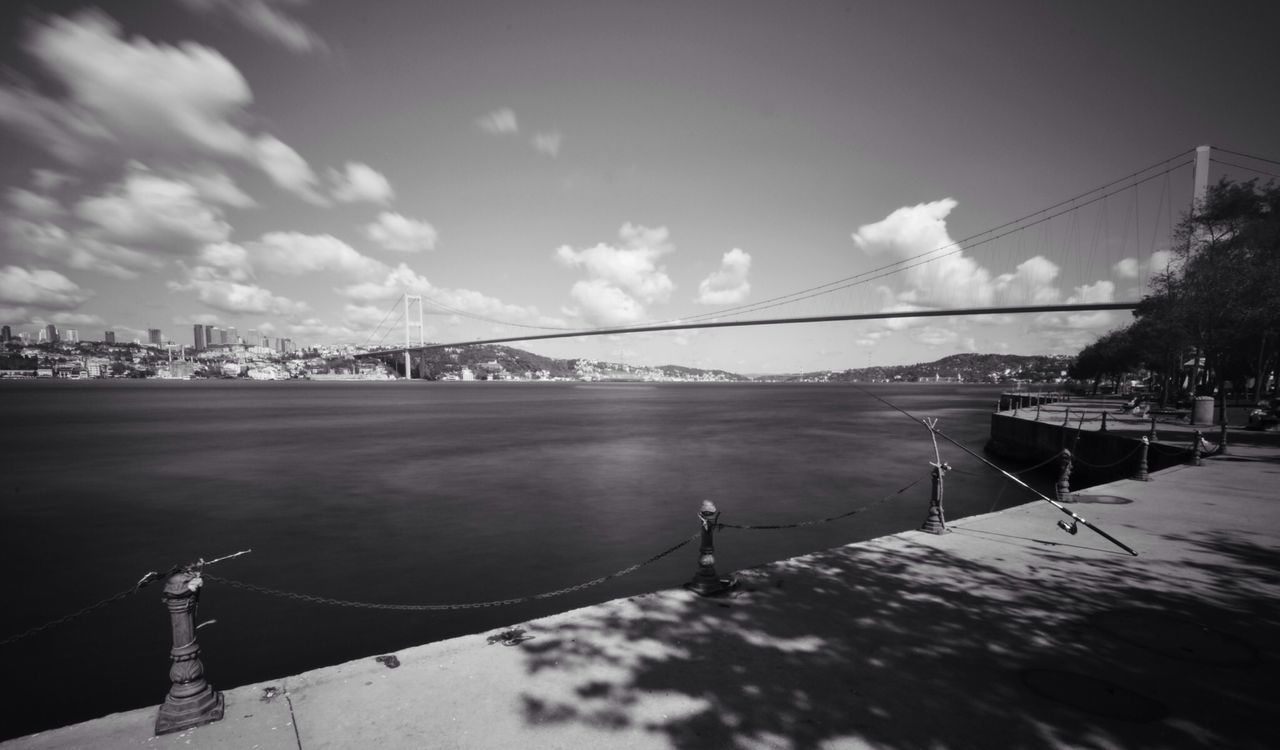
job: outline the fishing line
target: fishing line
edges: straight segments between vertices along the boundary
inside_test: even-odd
[[[1073,519],[1072,524],[1059,521],[1059,526],[1069,533],[1074,534],[1076,525],[1081,523],[1135,557],[1138,553],[1084,518],[1024,482],[1010,472],[1006,471],[936,428],[936,424],[932,426],[926,421],[918,418],[905,410],[873,393],[854,384],[851,384],[855,389],[901,413],[915,422],[922,424],[934,434],[942,438],[994,470],[1005,476],[1033,493]]]

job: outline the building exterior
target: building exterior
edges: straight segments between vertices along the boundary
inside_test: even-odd
[[[47,324],[45,327],[45,339],[51,343],[59,343],[59,336],[57,328],[54,324]]]
[[[10,326],[6,325],[0,327],[0,343],[7,342],[12,338]]]
[[[77,329],[68,329],[66,332],[65,338],[64,340],[69,343],[79,343],[79,334]]]
[[[104,332],[104,339],[105,343],[112,345],[116,344],[116,337],[114,331],[109,330]]]
[[[162,333],[160,329],[148,329],[148,344],[152,346],[162,346]]]
[[[205,325],[204,328],[204,348],[206,348],[214,343],[214,326],[210,325]]]
[[[200,351],[206,349],[205,328],[202,324],[195,324],[193,327],[193,349],[196,351]]]
[[[237,329],[234,327],[230,327],[228,330],[228,343],[235,344],[239,344],[240,342]]]
[[[228,342],[228,333],[227,329],[223,328],[218,328],[219,343],[225,346]]]

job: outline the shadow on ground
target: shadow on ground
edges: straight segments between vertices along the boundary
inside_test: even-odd
[[[659,733],[675,748],[831,748],[836,747],[1039,748],[1054,744],[1084,747],[1268,747],[1274,739],[1271,698],[1280,694],[1280,681],[1273,677],[1280,612],[1260,591],[1279,584],[1280,554],[1241,534],[1162,540],[1171,551],[1164,560],[1105,556],[1014,540],[987,561],[959,556],[971,546],[920,543],[901,536],[812,555],[743,573],[741,590],[724,599],[703,599],[665,592],[612,603],[532,628],[535,638],[521,646],[534,687],[522,695],[528,725],[576,722],[595,729]],[[1171,579],[1168,571],[1189,568],[1191,579]]]

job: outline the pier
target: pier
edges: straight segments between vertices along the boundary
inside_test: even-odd
[[[1280,693],[1275,665],[1280,650],[1280,505],[1273,491],[1280,473],[1280,445],[1232,445],[1227,454],[1152,472],[1149,481],[1121,480],[1073,492],[1073,510],[1113,532],[1140,553],[1133,558],[1082,527],[1073,535],[1054,525],[1063,515],[1043,501],[948,523],[949,533],[905,532],[737,572],[738,587],[717,597],[703,597],[679,588],[613,601],[488,632],[438,642],[225,691],[225,719],[175,734],[153,737],[157,707],[122,713],[1,743],[3,750],[58,748],[462,748],[949,747],[1268,747],[1273,739],[1271,696]],[[924,518],[925,497],[917,492],[894,501],[919,503]],[[716,543],[734,544],[727,532]]]

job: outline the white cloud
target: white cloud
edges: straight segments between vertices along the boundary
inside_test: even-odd
[[[543,132],[535,133],[531,140],[532,147],[539,152],[550,156],[554,158],[558,156],[561,148],[563,138],[562,134],[557,131]]]
[[[233,314],[256,314],[297,315],[309,310],[307,305],[273,293],[257,285],[240,283],[222,279],[193,277],[185,281],[168,281],[169,290],[177,292],[192,292],[202,302],[216,309]]]
[[[6,198],[10,206],[19,214],[40,219],[54,217],[62,214],[66,211],[59,202],[53,198],[18,187],[11,187],[7,193]]]
[[[934,325],[929,325],[924,327],[912,330],[909,335],[915,341],[930,347],[935,348],[952,345],[959,341],[959,335],[955,330]]]
[[[354,338],[358,335],[350,328],[346,326],[330,325],[318,318],[311,317],[288,325],[286,329],[290,336],[312,339],[322,338],[330,340],[343,339],[349,340]]]
[[[78,326],[100,326],[105,325],[105,321],[99,315],[83,313],[59,312],[48,315],[48,321],[59,325]]]
[[[644,306],[667,301],[675,287],[664,267],[658,265],[657,260],[675,250],[669,239],[669,231],[664,227],[651,228],[627,223],[619,231],[620,244],[616,246],[602,243],[580,251],[562,245],[555,253],[556,260],[569,267],[584,269],[589,279],[575,283],[569,294],[581,307],[571,314],[579,314],[591,323],[602,325],[614,325],[637,321],[644,315]]]
[[[53,310],[71,310],[79,307],[92,294],[58,272],[45,269],[30,270],[11,265],[0,268],[0,304],[27,305]]]
[[[394,197],[394,191],[386,177],[366,164],[355,162],[348,162],[345,166],[345,171],[329,169],[329,177],[333,185],[331,193],[335,200],[346,203],[361,202],[368,202],[387,205]]]
[[[0,222],[5,238],[11,248],[45,259],[57,261],[73,269],[92,271],[123,279],[137,278],[140,271],[157,269],[161,265],[159,261],[142,252],[93,237],[83,232],[71,232],[52,222],[39,222],[18,218],[8,218]]]
[[[40,191],[46,193],[57,190],[64,185],[75,181],[75,178],[54,170],[42,168],[37,168],[32,170],[32,184]]]
[[[243,246],[228,242],[209,244],[200,249],[197,255],[198,262],[206,268],[213,269],[214,275],[228,280],[242,282],[247,280],[253,275],[253,271],[248,252]]]
[[[723,305],[739,303],[746,299],[750,291],[748,277],[751,261],[750,255],[737,247],[722,256],[720,268],[700,282],[697,302],[706,305]]]
[[[362,305],[350,303],[345,307],[349,320],[375,325],[387,312],[386,304],[405,293],[423,296],[425,312],[442,305],[453,311],[458,311],[499,321],[551,326],[563,326],[563,321],[541,316],[535,307],[524,307],[503,302],[498,299],[473,290],[436,287],[427,278],[412,270],[407,264],[401,263],[398,267],[389,270],[383,279],[366,281],[337,289],[338,293]],[[376,312],[377,318],[370,321]]]
[[[285,274],[292,275],[323,271],[335,271],[351,274],[358,278],[373,278],[384,274],[388,269],[385,264],[361,254],[342,240],[327,234],[313,235],[290,231],[286,232],[272,232],[265,234],[256,242],[246,243],[249,261],[254,267]]]
[[[85,198],[77,204],[75,211],[80,218],[100,228],[99,237],[105,241],[182,252],[191,250],[203,243],[223,241],[230,234],[231,226],[222,218],[221,211],[204,203],[195,187],[189,183],[160,177],[135,163],[130,165],[123,181],[110,187],[103,195]]]
[[[297,152],[270,134],[251,135],[238,125],[253,96],[242,74],[218,51],[190,41],[174,46],[137,38],[124,40],[118,23],[99,11],[89,10],[69,18],[55,17],[37,25],[25,47],[66,92],[65,98],[53,99],[26,88],[0,85],[0,122],[6,122],[65,161],[80,165],[102,155],[210,154],[240,159],[263,170],[278,185],[318,204],[325,200],[314,191],[316,176]]]
[[[518,132],[518,124],[515,112],[508,108],[502,108],[489,113],[477,119],[476,123],[484,132],[494,135],[514,134]]]
[[[1001,305],[1047,305],[1057,303],[1061,297],[1059,291],[1053,284],[1059,273],[1059,267],[1051,261],[1041,256],[1037,255],[1019,264],[1014,273],[1001,274],[994,281],[992,300]]]
[[[438,236],[433,226],[427,222],[406,217],[398,213],[381,212],[375,221],[365,227],[365,235],[384,249],[396,252],[416,252],[434,249]]]
[[[899,280],[903,288],[896,294],[897,301],[933,309],[1055,303],[1061,296],[1054,284],[1059,272],[1058,266],[1040,255],[1019,263],[1014,272],[996,275],[963,252],[947,232],[946,218],[957,205],[955,199],[947,198],[937,201],[899,208],[881,221],[861,226],[852,236],[856,246],[873,257],[883,255],[904,263],[904,270],[890,277]]]
[[[281,6],[292,6],[305,5],[309,0],[179,0],[190,9],[207,14],[221,12],[229,14],[245,27],[265,38],[279,43],[294,53],[321,52],[327,49],[325,42],[311,29],[282,10]]]
[[[235,208],[252,208],[258,205],[252,197],[242,191],[228,175],[218,169],[205,168],[198,170],[174,173],[174,178],[190,185],[199,197],[209,202]]]
[[[246,154],[249,159],[265,172],[279,187],[293,192],[305,200],[316,205],[327,205],[329,201],[315,190],[316,176],[307,162],[292,148],[272,135],[264,134],[256,137],[250,142]]]
[[[1140,269],[1140,265],[1137,259],[1133,258],[1125,258],[1113,265],[1113,272],[1118,278],[1127,279],[1134,279],[1138,277]]]

